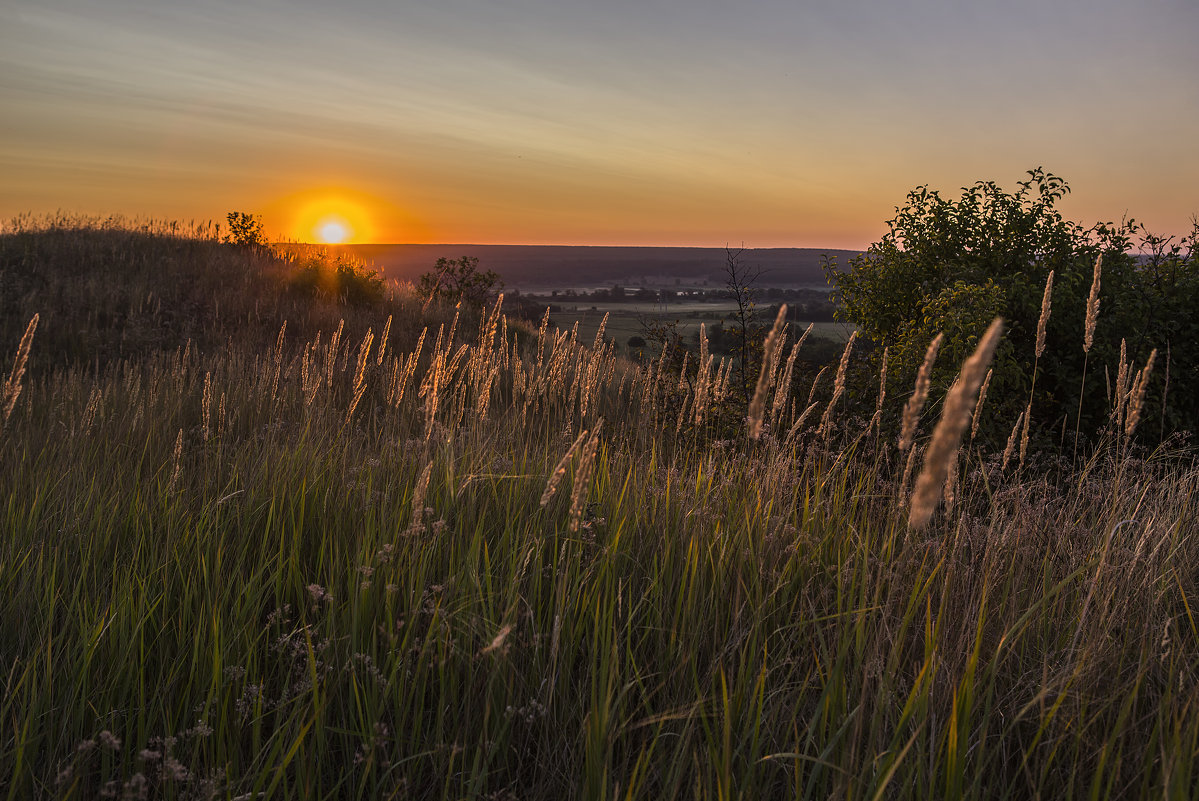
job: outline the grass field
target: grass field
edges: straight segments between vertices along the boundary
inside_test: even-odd
[[[963,440],[929,526],[909,525],[913,489],[943,403],[930,398],[907,453],[871,422],[875,399],[827,378],[819,387],[783,380],[786,358],[763,381],[761,437],[750,437],[735,395],[711,373],[689,388],[589,341],[503,319],[499,312],[463,314],[404,295],[356,308],[290,290],[286,263],[205,240],[105,230],[34,230],[0,236],[0,269],[9,287],[0,342],[5,372],[0,481],[0,796],[20,798],[590,798],[1193,798],[1199,790],[1199,475],[1186,453],[1144,452],[1109,434],[1071,472],[1045,472],[1043,456],[1005,458]],[[912,376],[891,376],[887,413],[909,400]]]
[[[626,351],[629,338],[635,336],[645,337],[646,324],[677,322],[677,330],[690,339],[697,338],[701,323],[710,328],[723,322],[726,326],[731,325],[729,315],[736,307],[730,304],[673,304],[665,311],[653,304],[612,303],[596,304],[594,309],[589,305],[563,306],[561,311],[551,315],[551,323],[559,328],[572,329],[575,323],[579,323],[578,334],[583,341],[591,341],[606,316],[605,335],[613,340],[618,351]],[[813,324],[812,339],[825,339],[842,347],[854,329],[851,325],[834,322],[818,322]],[[791,327],[796,336],[808,327],[808,321],[792,322]]]

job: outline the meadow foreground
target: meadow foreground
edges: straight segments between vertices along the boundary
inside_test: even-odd
[[[870,417],[875,397],[841,397],[845,382],[793,380],[784,342],[763,396],[761,436],[752,439],[717,361],[694,375],[619,359],[609,344],[505,318],[500,303],[478,313],[398,294],[355,307],[286,284],[287,267],[225,245],[157,234],[91,231],[5,235],[0,252],[12,287],[4,330],[5,423],[0,438],[0,787],[7,798],[1192,798],[1199,790],[1199,473],[1185,452],[1144,451],[1113,434],[1063,472],[965,442],[930,526],[910,528],[908,500],[919,468]],[[941,408],[932,398],[916,430],[914,450],[926,444]],[[881,403],[895,415],[912,393],[908,375]],[[89,291],[69,269],[83,263],[99,276]]]

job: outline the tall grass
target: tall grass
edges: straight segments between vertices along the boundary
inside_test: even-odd
[[[470,318],[396,297],[393,308],[358,311],[339,326],[333,308],[296,306],[285,330],[276,316],[221,345],[148,350],[85,370],[85,360],[44,369],[40,326],[19,397],[0,439],[0,598],[0,786],[8,798],[731,798],[1194,797],[1197,787],[1199,629],[1192,610],[1199,595],[1199,472],[1167,454],[1125,449],[1120,430],[1071,476],[1004,475],[997,455],[966,447],[957,454],[953,509],[940,508],[921,531],[907,526],[905,465],[929,435],[915,406],[905,454],[842,404],[826,424],[804,426],[815,404],[829,405],[844,392],[767,379],[756,415],[735,439],[716,439],[679,376],[624,362],[604,343],[504,319],[501,307]],[[972,388],[953,404],[959,439],[982,373],[972,367]],[[5,362],[19,350],[19,333],[0,344]],[[717,379],[702,402],[722,402]]]

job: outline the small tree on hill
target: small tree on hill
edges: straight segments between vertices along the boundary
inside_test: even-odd
[[[223,239],[224,242],[249,249],[258,250],[264,249],[268,246],[261,217],[243,212],[228,212],[227,217],[229,232]]]
[[[742,259],[744,248],[734,250],[726,246],[726,261],[723,272],[728,296],[736,305],[736,309],[730,313],[727,324],[722,331],[725,347],[731,351],[736,359],[734,370],[735,391],[746,410],[757,381],[764,338],[767,330],[757,309],[755,286],[761,276],[761,268],[747,266]]]
[[[462,301],[470,305],[481,306],[494,296],[504,286],[498,274],[492,270],[482,271],[478,270],[478,257],[465,256],[459,259],[439,258],[433,270],[422,275],[419,281],[419,291],[426,299],[426,304],[438,298],[454,302]]]

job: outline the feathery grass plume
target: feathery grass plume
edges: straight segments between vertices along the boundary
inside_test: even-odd
[[[172,461],[172,474],[168,486],[168,494],[173,494],[181,473],[181,465],[183,445],[183,430],[179,429],[173,452]]]
[[[278,385],[282,369],[283,348],[285,339],[285,334],[287,326],[287,322],[285,319],[278,334],[274,356],[274,367],[271,391],[271,400],[273,401],[277,398]]]
[[[578,468],[575,474],[572,490],[572,499],[570,513],[569,532],[577,533],[581,524],[599,443],[599,437],[603,422],[602,418],[597,421],[590,437],[581,451]]]
[[[982,409],[984,405],[992,376],[993,372],[993,368],[988,370],[979,393],[978,399],[972,416],[970,440],[973,441],[976,436]]]
[[[898,450],[903,451],[911,446],[923,407],[928,395],[933,364],[943,339],[943,334],[939,333],[932,341],[928,347],[925,357],[918,372],[913,394],[905,405],[902,420],[900,437],[898,443]]]
[[[748,410],[748,433],[750,438],[756,440],[760,436],[766,396],[769,388],[770,367],[784,327],[787,308],[786,304],[781,304],[773,326],[765,341],[764,345],[760,372],[753,397]]]
[[[332,389],[334,380],[334,376],[337,360],[339,347],[344,329],[344,319],[341,319],[336,330],[330,340],[326,356],[326,384]]]
[[[952,514],[956,499],[956,487],[959,476],[959,467],[960,451],[955,451],[952,458],[950,466],[948,470],[944,488],[943,496],[946,512],[946,514]]]
[[[1100,304],[1100,291],[1102,254],[1098,255],[1094,266],[1093,279],[1086,307],[1086,314],[1084,328],[1084,353],[1088,353],[1092,346]]]
[[[430,366],[420,392],[425,397],[425,413],[426,423],[424,439],[427,444],[431,438],[437,413],[440,401],[442,371],[441,366],[445,358],[444,353],[437,353],[434,357],[433,362]]]
[[[912,499],[909,525],[914,529],[922,529],[928,524],[940,498],[949,468],[957,454],[962,435],[969,424],[971,410],[1002,333],[1003,325],[1001,318],[996,318],[987,329],[975,351],[962,366],[959,376],[946,397],[941,417],[934,430],[932,439],[924,459],[924,466],[917,480]]]
[[[424,467],[413,490],[411,520],[410,525],[406,533],[412,535],[420,533],[423,529],[423,519],[425,507],[425,498],[431,475],[433,462],[431,458]]]
[[[689,351],[683,351],[682,366],[680,370],[678,378],[675,384],[676,391],[689,391],[689,383],[687,379],[687,370],[689,359]]]
[[[787,360],[783,375],[776,389],[770,416],[773,425],[789,398],[791,388],[794,365],[798,354],[804,343],[814,327],[814,323],[810,323],[807,328],[797,341],[793,345]]]
[[[733,360],[721,358],[721,366],[718,370],[718,379],[714,397],[718,400],[722,401],[728,397],[731,390],[730,385],[731,374],[733,366]]]
[[[1023,469],[1024,464],[1029,443],[1029,434],[1031,415],[1031,399],[1024,412],[1023,425],[1019,448],[1019,458],[1017,467],[1018,471]]]
[[[415,347],[405,360],[403,369],[397,373],[391,392],[391,402],[394,407],[398,408],[404,397],[408,384],[414,375],[420,355],[421,355],[428,331],[427,325],[422,330]]]
[[[479,652],[479,657],[496,651],[502,647],[506,639],[513,629],[511,624],[503,626],[498,633],[490,643]]]
[[[880,373],[879,389],[876,401],[876,407],[868,427],[868,431],[873,431],[876,426],[881,424],[881,416],[886,394],[886,387],[888,367],[889,348],[885,347],[883,352]]]
[[[1129,377],[1129,363],[1127,359],[1127,353],[1126,340],[1122,338],[1119,359],[1119,368],[1116,381],[1111,418],[1115,423],[1117,430],[1122,429],[1124,407],[1127,395],[1127,384]]]
[[[823,414],[819,430],[823,436],[827,437],[831,428],[833,411],[845,388],[845,380],[849,358],[858,333],[855,329],[849,338],[843,351],[835,378],[833,394]]]
[[[369,359],[374,337],[372,329],[368,328],[367,332],[361,345],[354,380],[355,387],[365,380],[365,372]]]
[[[819,404],[814,402],[809,404],[796,420],[787,433],[785,441],[790,442],[799,431],[804,423]]]
[[[699,343],[699,355],[695,388],[696,397],[693,423],[697,426],[701,424],[707,401],[709,386],[709,378],[711,363],[711,358],[709,354],[709,346],[705,324],[701,322],[698,335]]]
[[[500,293],[489,314],[487,309],[483,310],[481,325],[479,346],[471,356],[469,369],[476,383],[482,382],[490,364],[492,355],[495,351],[495,341],[505,294]]]
[[[767,389],[768,394],[776,387],[779,376],[778,373],[789,332],[789,328],[785,321],[775,345],[770,362],[768,378]]]
[[[1134,382],[1130,397],[1126,423],[1124,429],[1126,445],[1139,423],[1141,415],[1148,382],[1157,354],[1156,348],[1151,351],[1144,368],[1138,374],[1137,378]]]
[[[682,426],[685,419],[687,419],[693,399],[690,389],[685,390],[683,399],[680,405],[680,410],[676,421],[675,432],[677,433],[681,432]]]
[[[821,379],[828,369],[828,365],[825,365],[818,371],[816,376],[813,380],[806,403],[807,405],[811,405],[814,401],[816,391],[819,385]]]
[[[609,317],[609,313],[606,311],[597,330],[593,344],[593,350],[598,351],[603,346],[604,342],[603,336]]]
[[[501,316],[501,327],[500,340],[502,355],[502,363],[504,369],[508,369],[510,362],[509,358],[510,352],[508,347],[509,337],[507,315]],[[514,340],[511,352],[515,352],[516,344]]]
[[[374,337],[372,330],[368,328],[367,332],[361,345],[354,378],[352,399],[347,412],[346,423],[349,423],[365,391],[366,385],[365,374]]]
[[[3,386],[3,419],[0,423],[0,428],[6,426],[23,388],[22,382],[29,356],[34,335],[40,318],[39,314],[34,314],[28,324],[25,332],[19,343],[13,367]]]
[[[1024,417],[1024,411],[1021,411],[1014,425],[1007,441],[1005,449],[1002,456],[1001,467],[1001,472],[1005,472],[1009,463],[1015,452],[1019,434]]]
[[[539,327],[537,341],[537,350],[536,348],[537,359],[536,364],[541,367],[544,363],[544,354],[547,334],[550,317],[550,308],[547,306]]]
[[[90,391],[88,403],[83,413],[79,429],[81,433],[85,435],[89,433],[100,410],[102,398],[102,393],[100,387],[95,387]]]
[[[376,366],[382,366],[388,345],[390,329],[391,328],[393,316],[389,314],[385,322],[385,325],[381,334],[379,348],[376,358]]]
[[[583,430],[556,465],[547,482],[539,503],[540,507],[544,508],[553,497],[561,480],[565,475],[567,466],[571,458],[589,434],[589,430]]]
[[[1051,270],[1046,281],[1037,328],[1035,355],[1038,359],[1042,354],[1045,347],[1047,324],[1050,316],[1051,308],[1051,298],[1055,271]]]
[[[211,387],[211,371],[207,371],[205,374],[202,396],[202,424],[201,431],[202,439],[205,443],[209,440],[211,431],[210,425],[212,392]]]
[[[1097,321],[1100,300],[1099,296],[1101,275],[1102,252],[1097,257],[1094,267],[1092,284],[1086,306],[1086,311],[1084,327],[1084,361],[1079,390],[1079,397],[1077,410],[1073,458],[1077,458],[1077,453],[1081,420],[1081,416],[1089,358],[1089,351],[1092,347]]]
[[[897,506],[901,509],[907,505],[909,483],[914,465],[917,459],[923,452],[923,448],[919,446],[909,448],[902,477],[900,482]]]

